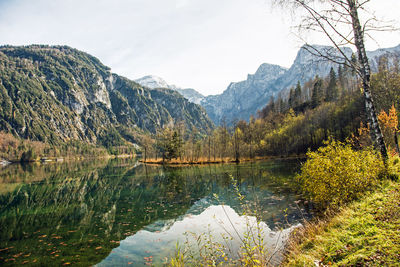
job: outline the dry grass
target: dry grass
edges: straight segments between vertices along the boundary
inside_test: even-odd
[[[157,164],[178,165],[188,165],[207,164],[211,164],[232,163],[236,163],[235,159],[230,157],[220,158],[212,158],[210,159],[206,157],[201,157],[197,159],[172,159],[163,161],[162,157],[157,159],[153,158],[147,158],[146,161],[143,159],[139,160],[140,162],[148,164]],[[240,158],[239,162],[245,162],[270,159],[274,158],[272,157],[259,157],[249,158],[245,157],[247,158]]]

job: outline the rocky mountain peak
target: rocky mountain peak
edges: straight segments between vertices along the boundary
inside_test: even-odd
[[[254,75],[255,78],[260,79],[266,79],[271,80],[275,79],[284,73],[287,69],[278,65],[264,63],[260,65],[260,66],[257,70]]]
[[[147,87],[151,89],[162,88],[166,88],[177,91],[178,92],[185,98],[191,102],[196,104],[200,104],[201,100],[205,97],[204,96],[192,88],[182,88],[175,85],[171,85],[169,84],[163,79],[157,76],[153,75],[148,75],[141,78],[135,80],[135,83],[136,82],[141,85]]]
[[[165,80],[160,77],[153,75],[148,75],[141,78],[135,80],[135,82],[136,82],[141,85],[147,87],[151,89],[160,88],[166,88],[171,89],[170,86]]]

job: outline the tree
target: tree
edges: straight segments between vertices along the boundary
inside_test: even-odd
[[[398,135],[397,137],[399,131],[398,126],[398,118],[396,109],[393,104],[388,113],[388,115],[383,109],[378,116],[378,118],[381,124],[386,137],[388,140],[388,144],[390,150],[391,145],[395,147],[397,153],[400,153],[398,138]],[[393,138],[390,137],[393,136]]]
[[[341,89],[342,89],[342,91],[345,86],[345,76],[344,69],[342,65],[339,65],[338,70],[338,78]]]
[[[302,90],[301,86],[300,81],[298,81],[296,87],[294,91],[294,107],[299,106],[301,103],[301,98]]]
[[[291,88],[289,93],[288,104],[289,108],[293,108],[295,103],[294,104],[295,100],[294,102],[295,98],[295,92],[293,88]]]
[[[358,0],[272,0],[275,2],[284,6],[290,5],[293,8],[302,8],[306,13],[298,27],[301,30],[311,30],[321,32],[327,37],[336,50],[336,54],[324,53],[311,46],[305,46],[309,51],[335,63],[346,65],[355,71],[362,81],[365,109],[374,142],[380,151],[385,161],[388,157],[386,147],[378,121],[374,103],[370,88],[370,79],[371,73],[364,42],[365,34],[374,29],[385,30],[392,30],[393,27],[384,25],[370,24],[378,21],[372,14],[362,26],[359,17],[359,12],[367,10],[365,5],[371,0],[366,0],[362,1]],[[345,45],[354,45],[357,52],[357,62],[352,61],[341,48]],[[338,52],[340,56],[337,56]]]
[[[322,81],[317,74],[313,87],[312,96],[311,102],[312,108],[315,108],[321,104],[322,100]]]
[[[275,112],[276,107],[275,106],[274,96],[271,95],[268,104],[260,111],[258,111],[259,118],[260,117],[266,117],[271,113]]]
[[[271,94],[270,99],[268,104],[270,111],[271,112],[275,112],[275,105],[274,98]]]
[[[182,138],[179,131],[175,129],[175,130],[172,129],[168,127],[166,127],[161,131],[157,132],[156,139],[157,139],[156,144],[157,149],[161,152],[163,160],[164,161],[165,159],[169,160],[174,158],[178,158],[180,156],[181,150],[183,143]]]
[[[338,94],[337,81],[336,74],[333,68],[331,67],[328,86],[326,92],[326,101],[329,102],[337,100]]]
[[[389,110],[393,103],[397,110],[400,110],[400,73],[397,72],[396,68],[399,68],[395,65],[388,68],[383,57],[379,62],[379,67],[378,65],[379,72],[371,76],[371,89],[375,96],[375,103],[377,110]]]
[[[277,112],[279,113],[283,113],[285,109],[285,104],[282,97],[281,93],[278,94],[277,105]]]
[[[147,160],[147,157],[152,146],[153,146],[154,142],[152,138],[148,135],[146,134],[140,137],[140,142],[143,148],[144,156],[144,162],[148,161]]]
[[[223,120],[220,128],[219,129],[219,133],[220,145],[221,145],[219,149],[220,153],[220,158],[222,158],[226,157],[227,153],[227,149],[228,143],[230,137],[227,126],[225,120]]]
[[[243,133],[239,127],[235,127],[233,135],[233,142],[234,154],[235,162],[239,162],[240,160],[240,141],[243,135]]]

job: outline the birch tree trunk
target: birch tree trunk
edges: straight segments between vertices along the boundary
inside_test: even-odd
[[[364,42],[364,36],[359,19],[358,15],[357,6],[357,0],[347,0],[349,8],[349,12],[351,17],[354,36],[355,45],[357,49],[359,65],[360,65],[360,71],[362,80],[365,102],[366,113],[369,124],[372,131],[371,133],[372,137],[384,160],[386,161],[388,157],[386,146],[383,137],[378,121],[374,104],[373,99],[370,88],[370,67],[366,53]]]

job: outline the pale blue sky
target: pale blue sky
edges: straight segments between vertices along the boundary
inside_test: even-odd
[[[289,67],[302,43],[291,33],[290,26],[294,24],[287,13],[279,9],[272,9],[269,0],[45,0],[0,0],[0,44],[24,45],[29,44],[65,44],[87,52],[97,57],[114,72],[133,79],[152,74],[164,78],[168,83],[183,87],[192,87],[204,94],[220,94],[231,82],[245,79],[248,73],[254,73],[260,64],[266,62]],[[375,0],[377,15],[384,16],[389,19],[397,18],[400,7],[400,0]],[[379,46],[369,41],[368,49],[400,45],[400,32],[378,36]],[[322,43],[318,37],[309,41],[315,43]]]

